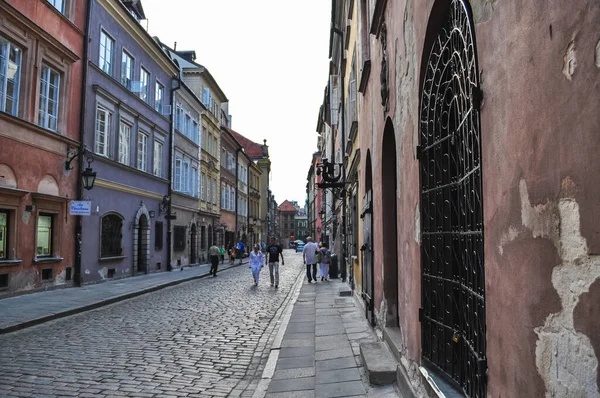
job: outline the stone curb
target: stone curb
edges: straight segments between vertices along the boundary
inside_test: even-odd
[[[13,325],[4,328],[0,328],[0,335],[6,334],[34,326],[54,320],[95,309],[132,298],[190,281],[203,278],[209,275],[209,273],[203,273],[203,274],[191,276],[173,281],[158,284],[154,286],[136,291],[108,298],[95,303],[86,305],[76,308],[58,312],[45,316]],[[238,267],[247,263],[242,262],[241,264],[228,265],[227,267],[220,267],[219,273],[232,268]],[[77,290],[77,287],[72,288]]]

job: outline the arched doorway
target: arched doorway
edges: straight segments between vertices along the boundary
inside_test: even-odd
[[[148,220],[145,214],[142,214],[139,219],[138,224],[137,239],[138,237],[137,248],[137,261],[136,268],[138,273],[148,273],[148,268],[149,248],[148,244],[149,238],[149,231]]]
[[[365,179],[365,193],[363,199],[363,205],[361,215],[363,222],[363,243],[361,246],[363,274],[362,279],[363,283],[362,287],[363,289],[362,296],[365,301],[365,316],[374,327],[376,323],[376,318],[374,312],[374,282],[373,259],[373,241],[372,233],[373,229],[372,182],[372,169],[370,152],[367,152],[366,158]]]
[[[383,222],[382,241],[384,277],[384,296],[387,303],[387,307],[386,326],[393,327],[399,327],[398,300],[398,267],[397,244],[397,189],[396,166],[396,148],[394,130],[391,120],[387,120],[384,132],[382,147],[382,173],[381,177],[382,189],[382,200]]]
[[[420,110],[421,127],[418,154],[420,165],[420,197],[422,242],[421,246],[422,304],[421,325],[423,363],[451,379],[470,397],[486,397],[486,368],[485,283],[484,273],[482,187],[479,105],[480,95],[474,31],[470,8],[464,0],[436,1],[429,23],[421,76],[422,88]]]
[[[192,223],[190,231],[190,264],[195,264],[198,262],[197,259],[197,228],[195,223]]]

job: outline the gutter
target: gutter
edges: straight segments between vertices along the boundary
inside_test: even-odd
[[[83,60],[82,75],[81,98],[80,121],[80,144],[78,156],[77,183],[77,190],[76,195],[80,200],[83,196],[83,182],[80,174],[84,167],[84,149],[85,147],[84,138],[86,115],[87,83],[88,68],[89,36],[92,2],[92,0],[88,0],[87,5],[85,29],[83,47]],[[80,287],[84,282],[81,275],[82,259],[82,240],[83,220],[82,216],[76,216],[75,229],[76,234],[75,245],[75,254],[74,279],[75,285]]]
[[[175,121],[174,117],[175,113],[175,92],[180,89],[182,84],[180,74],[178,72],[177,77],[172,78],[171,83],[171,91],[170,100],[171,106],[169,147],[168,170],[169,179],[167,196],[169,197],[167,213],[165,217],[167,220],[167,271],[172,271],[172,267],[171,263],[172,257],[171,249],[172,243],[171,216],[172,212],[172,200],[171,200],[173,189],[172,190],[173,178],[173,161],[174,147],[175,125]],[[174,81],[177,81],[177,86],[173,87]]]

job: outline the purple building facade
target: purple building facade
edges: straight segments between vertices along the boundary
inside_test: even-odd
[[[168,231],[170,154],[171,150],[171,82],[178,77],[178,68],[138,22],[145,17],[140,2],[121,2],[114,0],[93,0],[91,9],[89,55],[84,145],[93,155],[97,177],[94,189],[87,193],[92,203],[92,215],[84,217],[82,243],[82,282],[87,283],[148,273],[167,269],[169,253]]]

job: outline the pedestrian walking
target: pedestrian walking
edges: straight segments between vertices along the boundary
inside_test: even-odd
[[[241,265],[243,261],[243,256],[245,249],[245,245],[242,241],[238,241],[238,242],[236,246],[236,258],[239,258],[240,262]]]
[[[318,249],[317,245],[313,241],[311,236],[306,238],[307,242],[303,249],[303,260],[306,265],[308,282],[311,284],[312,280],[317,281],[317,266],[316,268],[317,261],[316,254]],[[312,267],[312,274],[311,271],[311,265]]]
[[[251,268],[255,285],[256,286],[258,285],[259,281],[260,272],[264,264],[264,256],[258,244],[255,244],[254,249],[250,254],[249,259],[249,268]]]
[[[278,288],[279,280],[279,257],[281,257],[281,264],[284,265],[284,260],[282,252],[282,247],[277,244],[275,237],[271,237],[271,244],[265,249],[268,253],[268,259],[271,286],[275,285],[275,288]]]
[[[219,265],[220,252],[219,247],[215,245],[212,245],[209,249],[209,255],[211,263],[211,267],[209,275],[210,273],[214,277],[218,276],[217,275],[218,263]]]
[[[224,262],[225,256],[225,250],[223,246],[221,246],[219,250],[220,250],[221,264],[225,263]]]
[[[328,247],[328,243],[321,243],[321,248],[319,249],[320,259],[319,258],[320,267],[321,281],[329,281],[329,266],[331,259],[331,253]]]

